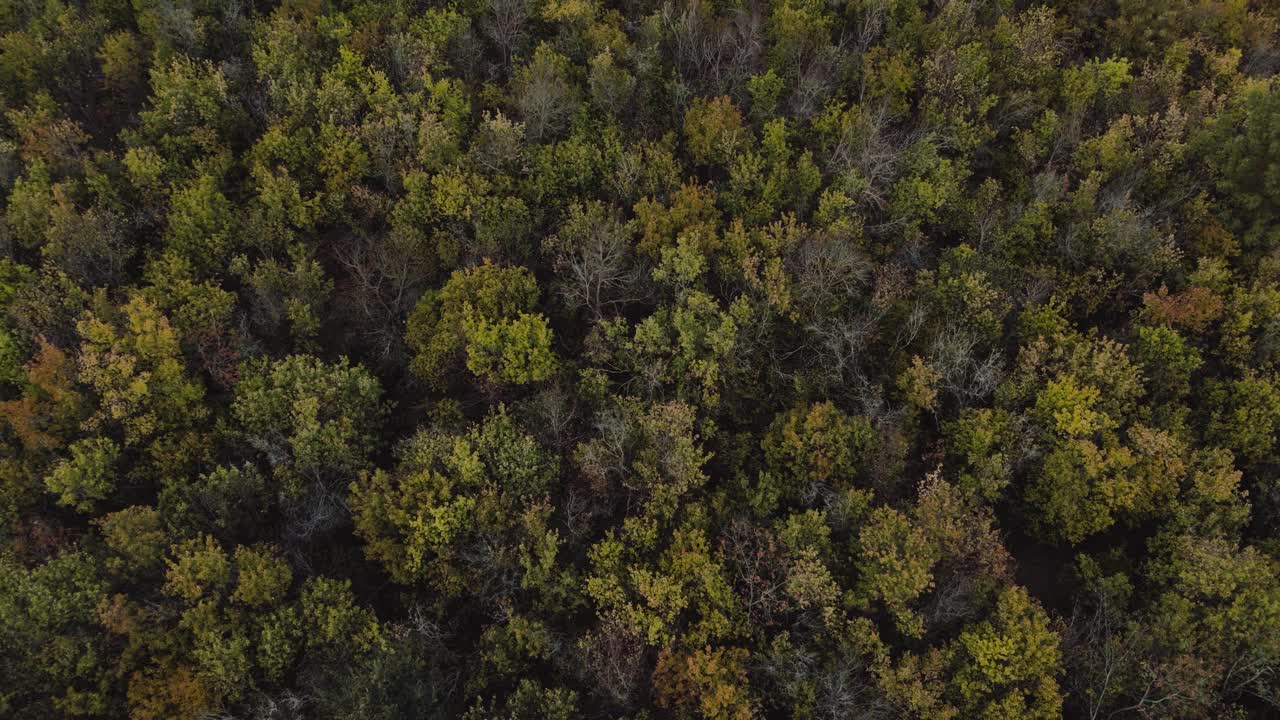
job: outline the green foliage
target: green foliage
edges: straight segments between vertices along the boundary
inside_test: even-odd
[[[4,667],[15,669],[0,696],[0,708],[17,713],[65,712],[57,707],[74,708],[78,706],[101,713],[103,700],[100,689],[94,687],[100,678],[100,660],[90,631],[94,610],[105,593],[105,586],[97,574],[94,560],[83,552],[69,552],[32,567],[26,567],[7,553],[0,556],[0,638],[7,649]]]
[[[1276,199],[1280,194],[1280,93],[1273,88],[1256,88],[1217,117],[1203,140],[1208,162],[1215,172],[1220,192],[1229,199],[1233,212],[1227,215],[1229,225],[1250,249],[1272,249],[1279,240],[1274,227],[1280,207]]]
[[[165,592],[180,598],[193,605],[203,597],[219,594],[225,590],[231,579],[231,568],[230,561],[225,551],[211,535],[201,535],[174,546],[171,551],[173,558],[166,560],[168,568],[166,575]]]
[[[1061,442],[1045,457],[1039,475],[1027,489],[1025,499],[1039,532],[1050,538],[1060,538],[1076,544],[1088,536],[1109,529],[1115,521],[1115,513],[1131,504],[1133,490],[1126,473],[1133,461],[1126,448],[1101,448],[1085,440],[1066,440]]]
[[[414,371],[437,386],[458,362],[458,356],[465,352],[467,368],[479,377],[496,382],[523,384],[547,379],[557,366],[552,348],[552,333],[544,317],[531,313],[537,301],[538,291],[536,282],[526,269],[518,267],[509,268],[487,262],[465,271],[456,271],[440,291],[426,293],[409,316],[405,340],[416,353],[411,365]]]
[[[734,594],[718,554],[710,550],[704,532],[693,529],[675,530],[662,550],[657,549],[656,528],[641,521],[625,528],[621,537],[610,534],[589,550],[592,571],[586,582],[586,592],[603,614],[616,617],[650,646],[665,647],[678,639],[693,646],[738,636],[744,631],[739,623],[742,611],[739,599]]]
[[[1276,429],[1280,424],[1280,389],[1271,377],[1258,375],[1252,372],[1236,380],[1215,382],[1209,389],[1208,397],[1212,407],[1207,432],[1209,437],[1220,444],[1234,450],[1248,460],[1256,462],[1268,457],[1275,446]]]
[[[546,319],[539,315],[522,313],[515,318],[495,323],[473,314],[463,320],[463,332],[466,336],[467,369],[480,378],[511,384],[524,384],[549,379],[556,367],[555,355],[551,349],[552,333]]]
[[[307,644],[311,646],[328,646],[351,647],[357,650],[370,650],[382,646],[385,641],[383,630],[370,610],[356,606],[349,581],[313,576],[304,583],[299,601],[303,635]]]
[[[791,502],[806,502],[824,488],[835,489],[846,487],[863,473],[865,461],[877,438],[869,421],[865,417],[847,415],[829,402],[796,408],[776,417],[761,441],[767,474],[761,477],[761,492],[769,493],[771,487],[781,488],[780,494]]]
[[[684,115],[684,132],[688,148],[695,161],[704,164],[720,163],[727,164],[747,138],[741,113],[727,96],[712,99],[695,98]]]
[[[399,461],[395,472],[378,470],[352,483],[348,503],[354,515],[356,533],[365,540],[365,554],[381,563],[398,583],[409,584],[423,580],[450,596],[492,579],[482,574],[485,568],[471,568],[463,561],[475,543],[499,541],[502,535],[520,532],[517,503],[549,491],[558,471],[555,461],[540,448],[536,440],[519,429],[503,408],[461,435],[436,430],[423,430],[397,448]]]
[[[162,524],[162,514],[154,508],[143,506],[133,506],[102,516],[97,522],[101,530],[104,541],[116,556],[107,561],[107,568],[115,571],[129,573],[150,570],[161,566],[167,546],[167,534]]]
[[[294,355],[272,363],[264,360],[248,364],[242,369],[232,410],[252,446],[263,452],[276,473],[289,480],[312,481],[338,477],[361,470],[379,443],[378,428],[385,410],[381,400],[381,388],[376,378],[359,366],[352,366],[345,358],[331,364],[308,355]]]
[[[273,605],[279,602],[291,584],[292,572],[287,561],[281,557],[277,548],[254,548],[242,546],[236,548],[233,559],[237,576],[235,589],[231,597],[232,601],[251,606]]]
[[[55,494],[59,504],[71,507],[81,512],[91,512],[95,504],[110,497],[115,489],[116,477],[116,466],[120,453],[119,447],[108,438],[94,438],[76,442],[69,447],[70,457],[55,466],[45,480],[45,485],[49,492]]]
[[[900,631],[909,636],[920,636],[924,629],[920,620],[907,606],[933,586],[932,569],[938,558],[938,552],[921,529],[914,527],[906,517],[891,508],[883,507],[874,511],[858,535],[857,545],[860,558],[858,592],[866,601],[881,601],[894,617]]]
[[[137,445],[159,434],[185,429],[199,421],[207,412],[202,386],[186,374],[178,336],[164,315],[139,294],[123,306],[91,311],[76,326],[82,340],[79,380],[93,389],[98,397],[98,410],[88,423],[89,428],[122,428],[126,447]]]
[[[1005,718],[1052,718],[1061,716],[1063,699],[1057,682],[1060,666],[1059,638],[1050,626],[1048,616],[1023,588],[1014,586],[1000,595],[991,621],[966,629],[957,640],[957,669],[952,686],[959,698],[962,711],[984,717]]]
[[[237,234],[232,215],[233,207],[230,202],[218,189],[216,179],[209,175],[203,175],[185,188],[173,193],[166,232],[166,245],[200,269],[206,270],[223,261],[226,256],[235,249],[233,243]]]
[[[1280,481],[1280,118],[1277,3],[1236,0],[621,2],[574,0],[216,2],[212,0],[28,0],[0,5],[0,717],[47,718],[471,718],[1139,718],[1270,717],[1280,712]]]
[[[992,501],[999,498],[1009,483],[1016,455],[1017,437],[1014,418],[1005,411],[987,408],[975,409],[969,408],[945,426],[948,453],[958,459],[963,470],[958,480],[958,486],[967,493]]]

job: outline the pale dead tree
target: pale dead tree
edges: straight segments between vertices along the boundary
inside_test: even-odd
[[[346,523],[349,519],[344,489],[334,488],[325,483],[311,481],[300,496],[284,498],[282,494],[282,509],[285,516],[285,533],[292,540],[298,543],[306,543],[330,532]]]
[[[858,203],[860,207],[884,211],[889,205],[889,191],[901,173],[907,148],[919,133],[904,136],[892,129],[894,115],[888,104],[884,102],[862,107],[855,111],[828,152],[827,171],[836,176],[849,178],[858,189]]]
[[[1241,72],[1248,77],[1272,77],[1280,68],[1280,49],[1273,34],[1267,34],[1245,52],[1245,59],[1241,67]]]
[[[494,114],[484,111],[481,123],[471,141],[471,145],[468,151],[468,159],[480,168],[492,174],[511,173],[519,166],[524,156],[524,143],[525,129],[522,123],[513,122],[500,112]]]
[[[855,30],[853,37],[853,48],[859,56],[866,53],[882,36],[887,24],[890,0],[872,0],[861,3],[856,12],[855,19],[852,24]]]
[[[781,547],[772,533],[736,519],[725,531],[720,542],[732,583],[754,627],[769,627],[774,624],[778,615],[788,609],[790,602],[786,592],[789,560],[785,548]]]
[[[820,669],[816,676],[816,696],[814,717],[832,720],[854,719],[863,720],[877,720],[893,716],[893,709],[877,684],[859,663],[840,662]]]
[[[879,688],[865,660],[851,653],[844,653],[834,657],[822,658],[807,647],[787,643],[780,648],[776,646],[753,656],[752,674],[765,677],[788,694],[798,689],[807,695],[811,692],[810,717],[826,720],[879,720],[900,716],[890,701]]]
[[[557,384],[537,393],[524,404],[523,411],[528,420],[528,424],[539,441],[546,446],[562,450],[566,448],[571,439],[572,426],[577,416],[576,394]]]
[[[553,266],[557,273],[557,286],[568,309],[575,310],[585,307],[598,319],[611,308],[640,300],[646,296],[645,280],[648,274],[643,266],[634,261],[631,249],[635,235],[634,223],[622,221],[620,212],[599,202],[572,205],[566,220],[557,234],[544,241],[544,252],[552,257]]]
[[[763,19],[759,8],[753,4],[749,7],[731,10],[726,17],[718,17],[699,0],[690,0],[682,3],[667,2],[659,14],[666,56],[672,58],[680,76],[693,86],[697,93],[709,95],[726,94],[741,86],[754,72],[763,49]]]
[[[540,46],[531,61],[517,72],[513,83],[514,105],[519,109],[527,136],[532,142],[543,142],[565,130],[576,111],[580,102],[579,91],[570,79],[568,60],[552,51],[544,51],[545,46]]]
[[[865,314],[833,322],[810,325],[807,329],[812,339],[814,367],[821,369],[823,380],[832,385],[865,379],[861,366],[862,362],[878,331],[879,314]]]
[[[909,347],[919,335],[926,323],[929,313],[925,303],[917,300],[913,302],[906,318],[898,327],[893,341],[890,347],[889,354]]]
[[[619,707],[629,706],[638,693],[647,686],[649,657],[642,639],[620,619],[606,617],[600,627],[587,633],[577,646],[581,661],[575,667],[594,694]]]
[[[812,53],[814,57],[802,65],[802,69],[796,79],[789,101],[789,108],[792,115],[798,118],[811,118],[821,110],[834,88],[840,60],[844,56],[840,50],[834,46],[828,45]]]
[[[563,511],[565,527],[569,540],[576,543],[584,540],[591,533],[594,519],[602,513],[599,502],[594,499],[595,493],[589,489],[583,488],[581,483],[569,481],[566,485],[562,496],[558,501]]]
[[[201,715],[202,720],[303,720],[307,717],[304,711],[309,700],[306,696],[297,694],[290,690],[286,690],[277,695],[260,694],[244,712],[232,712],[225,709]]]
[[[635,442],[635,428],[623,408],[613,404],[597,413],[594,423],[596,437],[579,446],[576,459],[580,470],[591,480],[594,487],[603,488],[615,482],[621,483],[628,469],[631,448]]]
[[[958,401],[963,406],[973,405],[991,396],[1004,375],[1004,359],[998,349],[982,353],[979,348],[979,341],[974,335],[956,327],[946,327],[934,337],[929,349],[928,364],[940,377],[937,386],[942,392]]]
[[[458,549],[456,557],[461,566],[466,568],[465,575],[470,579],[469,590],[473,596],[492,604],[490,610],[496,610],[504,599],[509,599],[519,591],[522,574],[520,564],[514,550],[504,538],[491,533],[481,533]]]
[[[983,598],[982,578],[977,573],[962,571],[942,573],[935,572],[935,588],[929,597],[929,602],[922,612],[926,621],[926,626],[932,629],[952,627],[961,623],[975,620],[978,616],[981,605],[979,601]]]
[[[1146,679],[1142,692],[1132,704],[1118,708],[1101,717],[1108,719],[1118,717],[1130,717],[1135,715],[1142,718],[1154,718],[1184,716],[1187,711],[1176,709],[1180,705],[1200,706],[1198,714],[1208,714],[1212,708],[1197,696],[1186,694],[1169,682],[1163,667],[1159,664],[1142,663],[1141,673]]]
[[[526,28],[530,15],[530,0],[487,0],[487,11],[479,23],[485,36],[498,47],[502,53],[504,64],[509,67],[513,53],[527,40]]]

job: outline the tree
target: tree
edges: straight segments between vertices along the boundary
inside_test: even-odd
[[[635,375],[651,393],[667,385],[674,386],[676,395],[681,401],[715,407],[720,404],[722,388],[739,369],[741,358],[739,351],[739,329],[750,324],[752,308],[746,297],[738,297],[727,310],[712,296],[698,289],[682,293],[679,302],[673,306],[663,306],[633,327],[620,318],[601,322],[598,326],[593,353],[599,361],[608,362]],[[679,276],[683,269],[694,268],[693,278],[700,274],[697,256],[685,255],[694,259],[694,264],[672,269],[671,274]],[[677,265],[682,260],[668,255]]]
[[[730,98],[722,96],[717,98],[695,98],[685,113],[684,128],[686,142],[690,153],[696,161],[702,164],[728,164],[739,148],[748,138],[741,113],[734,105]]]
[[[155,508],[146,506],[133,506],[105,515],[97,520],[105,542],[116,556],[107,562],[108,569],[121,573],[127,577],[135,573],[146,573],[163,565],[164,554],[168,544],[168,535],[162,523],[164,518]]]
[[[704,531],[689,528],[675,530],[665,542],[658,541],[656,524],[643,522],[628,523],[621,536],[612,532],[591,547],[588,553],[592,570],[586,581],[586,592],[603,616],[616,618],[651,647],[665,647],[679,641],[694,646],[731,639],[741,635],[744,628],[739,623],[743,611],[728,579],[720,554],[711,550]]]
[[[136,149],[150,146],[164,154],[164,176],[174,179],[197,175],[200,162],[216,162],[216,156],[222,149],[222,141],[235,130],[240,121],[240,109],[232,97],[225,74],[208,61],[198,61],[178,54],[164,66],[154,66],[150,72],[151,92],[148,108],[139,113],[140,126],[131,143]]]
[[[554,139],[566,130],[580,102],[580,90],[570,75],[571,65],[568,59],[554,50],[551,45],[544,43],[537,46],[531,60],[512,75],[512,93],[529,138],[534,142],[544,142]]]
[[[407,320],[406,342],[416,354],[411,365],[414,371],[436,386],[441,387],[465,351],[467,369],[482,378],[495,382],[521,384],[546,380],[557,367],[552,349],[552,334],[545,318],[533,312],[538,294],[537,282],[525,268],[500,266],[487,262],[478,266],[454,272],[442,289],[425,293]]]
[[[428,429],[420,431],[396,450],[399,460],[394,471],[375,470],[351,484],[348,502],[354,517],[356,533],[365,540],[365,555],[381,563],[396,582],[409,585],[422,581],[449,597],[469,593],[487,601],[487,593],[504,594],[512,592],[522,525],[517,504],[549,492],[558,473],[555,458],[544,452],[533,438],[519,429],[503,408],[463,434]]]
[[[84,211],[77,209],[74,200],[68,196],[67,189],[59,184],[54,186],[47,228],[41,250],[43,256],[54,263],[71,277],[85,285],[114,285],[122,282],[134,253],[127,237],[127,221],[116,211],[96,204]]]
[[[352,366],[345,358],[331,364],[307,355],[294,355],[272,362],[264,358],[246,364],[241,370],[231,410],[248,445],[261,453],[283,490],[282,503],[290,521],[290,531],[304,537],[335,528],[345,514],[340,489],[347,478],[365,469],[380,441],[379,432],[386,410],[379,381],[361,366]]]
[[[1133,709],[1144,711],[1158,703],[1171,706],[1173,712],[1183,717],[1207,707],[1224,707],[1244,694],[1269,699],[1275,691],[1275,668],[1280,659],[1280,646],[1268,628],[1274,625],[1280,612],[1280,593],[1274,559],[1223,537],[1171,537],[1165,557],[1154,562],[1150,573],[1160,589],[1151,606],[1143,643],[1150,643],[1154,652],[1149,671],[1151,675],[1143,690],[1134,689]]]
[[[292,571],[287,561],[282,557],[278,548],[270,547],[256,547],[238,546],[234,553],[233,560],[236,570],[236,585],[231,597],[232,601],[250,606],[269,606],[279,603],[292,583]]]
[[[259,528],[272,506],[267,480],[254,464],[247,463],[237,466],[220,466],[192,477],[166,478],[162,483],[158,504],[166,517],[177,526],[201,530],[228,537],[245,536]]]
[[[493,381],[514,384],[524,384],[546,380],[551,376],[556,368],[555,356],[551,348],[553,334],[544,316],[522,313],[515,318],[497,323],[472,315],[464,320],[463,331],[467,338],[467,369],[479,377]]]
[[[71,507],[81,512],[91,512],[96,502],[104,501],[111,496],[115,489],[116,464],[120,454],[120,448],[108,438],[93,438],[76,442],[70,446],[71,457],[55,466],[45,480],[46,489],[57,496],[59,504]]]
[[[877,440],[870,423],[865,417],[847,415],[829,401],[795,408],[776,417],[761,441],[766,469],[760,479],[760,492],[779,495],[789,503],[809,504],[824,494],[838,492],[853,485],[864,470],[864,465]]]
[[[1038,475],[1027,488],[1025,499],[1034,527],[1048,539],[1061,539],[1074,544],[1089,536],[1110,529],[1118,515],[1133,506],[1135,489],[1127,474],[1134,461],[1131,453],[1124,447],[1101,448],[1086,440],[1069,440],[1058,443],[1045,458]]]
[[[231,202],[220,192],[216,177],[204,174],[173,194],[169,211],[166,235],[166,246],[187,260],[199,271],[208,272],[224,262],[226,257],[236,249],[234,244],[237,233]]]
[[[908,636],[919,637],[925,632],[922,621],[908,606],[933,586],[932,570],[939,557],[939,550],[920,529],[913,526],[907,517],[889,507],[881,507],[872,512],[866,524],[859,533],[857,541],[859,576],[858,593],[863,604],[881,600],[894,618],[899,630]]]
[[[1240,235],[1247,248],[1262,250],[1274,247],[1277,241],[1274,228],[1276,213],[1280,210],[1275,199],[1280,188],[1280,156],[1276,139],[1280,129],[1280,92],[1258,88],[1233,101],[1216,119],[1204,135],[1202,142],[1209,165],[1216,173],[1217,188],[1234,211],[1225,217],[1229,227]]]
[[[992,502],[998,499],[1010,482],[1019,449],[1016,420],[1008,411],[988,408],[965,408],[958,417],[944,425],[948,453],[963,469],[956,483],[965,492]]]
[[[595,422],[600,436],[583,442],[576,449],[574,459],[579,469],[593,485],[593,491],[606,496],[618,484],[641,504],[647,513],[662,517],[671,517],[676,512],[683,497],[701,487],[708,479],[702,468],[710,456],[702,449],[695,431],[696,416],[692,407],[681,403],[647,404],[631,398],[618,398],[602,409]]]
[[[1280,391],[1271,377],[1249,372],[1236,380],[1215,382],[1208,390],[1208,397],[1212,407],[1206,432],[1212,440],[1237,452],[1251,462],[1257,462],[1269,457],[1275,445],[1275,432],[1280,423]]]
[[[705,647],[687,654],[673,651],[669,647],[659,656],[654,682],[661,706],[678,708],[686,713],[713,720],[748,720],[755,716],[748,688],[745,666],[750,654],[743,648]]]
[[[179,345],[179,337],[165,316],[141,295],[134,295],[124,306],[115,308],[98,303],[76,326],[82,340],[78,379],[96,392],[98,408],[85,424],[88,429],[119,428],[123,433],[125,447],[139,445],[158,435],[185,430],[197,424],[206,414],[203,389],[199,382],[187,376]]]
[[[165,593],[181,598],[194,606],[201,598],[220,595],[231,581],[231,565],[227,554],[215,538],[207,534],[183,541],[171,548],[172,559],[166,560],[167,567]]]
[[[962,711],[984,717],[1009,718],[1052,718],[1061,716],[1062,698],[1056,678],[1061,671],[1058,635],[1050,628],[1048,616],[1023,588],[1014,586],[1000,595],[992,619],[966,629],[956,641],[957,667],[950,687],[959,699]]]
[[[543,253],[551,257],[554,266],[562,275],[558,283],[561,296],[569,309],[574,310],[584,307],[599,319],[606,309],[625,304],[643,294],[643,270],[630,256],[635,230],[634,222],[624,222],[619,211],[598,202],[572,205],[558,232],[543,241]]]
[[[0,402],[0,414],[28,451],[45,451],[54,449],[75,433],[85,412],[85,399],[75,388],[75,369],[73,363],[61,349],[40,338],[38,352],[25,369],[25,380],[21,398]]]
[[[93,558],[82,552],[67,552],[30,567],[25,566],[7,552],[0,556],[0,637],[6,649],[3,667],[8,681],[0,703],[5,709],[34,717],[79,709],[100,714],[105,709],[101,686],[96,687],[102,670],[93,636],[90,632],[94,611],[105,592],[105,584],[98,575]]]

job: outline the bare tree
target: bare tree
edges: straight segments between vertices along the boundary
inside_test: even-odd
[[[398,233],[393,231],[384,235],[356,235],[337,247],[337,258],[346,270],[350,288],[343,296],[356,320],[352,325],[359,328],[374,354],[384,360],[396,357],[402,342],[402,319],[412,308],[429,278],[431,253],[424,246],[424,238],[415,233]]]
[[[641,638],[620,619],[606,618],[599,628],[588,633],[578,644],[582,662],[577,666],[585,681],[595,694],[619,707],[627,707],[646,685],[650,658]]]
[[[499,48],[503,56],[503,64],[509,66],[513,55],[527,39],[526,27],[530,14],[530,0],[488,0],[486,13],[480,23],[484,35]]]
[[[574,310],[585,307],[598,319],[611,307],[640,300],[645,296],[646,270],[633,259],[632,247],[635,231],[634,224],[622,221],[620,212],[597,201],[582,205],[573,205],[558,234],[544,241],[544,252],[552,256],[554,269],[558,272],[557,285],[567,307]]]
[[[753,3],[749,7],[733,10],[724,18],[715,17],[699,0],[689,0],[681,5],[670,1],[663,6],[660,17],[666,54],[672,58],[681,77],[700,95],[721,95],[728,94],[741,87],[755,70],[763,49],[763,20],[759,7]]]

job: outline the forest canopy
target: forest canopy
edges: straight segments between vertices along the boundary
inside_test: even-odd
[[[159,720],[572,720],[1267,718],[1280,715],[1280,4],[1266,0],[9,0],[0,3],[0,717]]]

